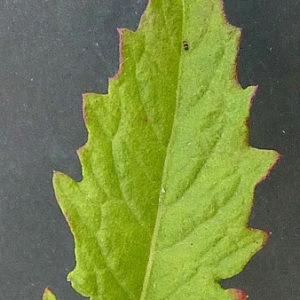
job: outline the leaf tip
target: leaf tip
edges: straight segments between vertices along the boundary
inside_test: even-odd
[[[109,85],[111,81],[118,79],[122,71],[122,67],[124,63],[125,62],[123,56],[124,58],[123,51],[123,40],[122,38],[124,33],[129,32],[127,33],[132,32],[131,30],[124,28],[117,28],[117,31],[119,35],[119,67],[117,72],[114,76],[110,77],[109,78]]]
[[[53,177],[52,179],[53,183],[57,183],[57,181],[61,178],[70,177],[62,172],[55,170],[53,170]]]
[[[56,297],[52,292],[48,286],[47,286],[44,291],[43,296],[43,300],[56,300]]]
[[[281,154],[276,151],[272,150],[261,150],[263,151],[272,153],[274,155],[274,159],[273,163],[272,163],[267,171],[263,177],[257,182],[256,186],[266,179],[270,174],[275,167],[276,167],[280,160],[282,156]]]
[[[245,300],[249,297],[243,290],[237,289],[228,289],[229,293],[232,295],[233,299],[234,300]]]

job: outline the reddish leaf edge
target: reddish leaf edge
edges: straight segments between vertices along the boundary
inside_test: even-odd
[[[281,154],[277,152],[275,161],[266,172],[266,173],[255,185],[253,190],[252,199],[252,204],[249,210],[247,219],[249,220],[252,213],[253,209],[257,186],[267,178],[275,167],[276,167],[279,162],[281,158]],[[237,45],[235,61],[234,64],[235,64],[234,77],[235,83],[239,88],[243,88],[242,87],[239,82],[238,77],[238,64],[240,45],[242,38],[242,28],[237,27],[240,33]],[[246,292],[240,289],[230,288],[227,291],[231,294],[234,300],[245,300],[250,296]],[[272,233],[272,232],[252,227],[247,222],[246,228],[252,231],[259,231],[264,234],[264,240],[259,250],[258,251],[263,249]],[[227,25],[232,26],[229,21],[227,17],[225,8],[224,4],[224,0],[220,0],[223,19]],[[253,93],[250,98],[249,103],[248,112],[249,110],[249,116],[252,108],[253,102],[259,87],[260,86],[256,85]],[[250,129],[249,118],[245,120],[245,124],[248,129],[248,134],[246,143],[248,147],[252,147],[250,144]],[[258,253],[256,252],[251,256],[249,261]],[[274,148],[269,150],[275,150]],[[263,151],[269,151],[267,150],[262,150]]]
[[[248,295],[243,291],[238,289],[228,289],[229,294],[231,294],[234,300],[245,300],[250,296]]]
[[[49,287],[48,285],[44,290],[44,294],[49,293],[47,292],[52,292]]]
[[[48,295],[46,294],[54,295],[50,288],[49,287],[48,285],[44,290],[43,295],[43,299]]]

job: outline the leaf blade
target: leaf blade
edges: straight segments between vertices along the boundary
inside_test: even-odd
[[[256,150],[248,146],[248,131],[245,121],[249,115],[249,99],[254,92],[253,86],[243,91],[235,82],[235,60],[240,31],[224,22],[219,0],[186,2],[182,1],[153,0],[148,6],[137,32],[120,29],[121,45],[121,62],[118,76],[110,80],[108,95],[85,94],[84,98],[86,124],[89,134],[88,143],[78,152],[83,169],[83,181],[78,183],[58,172],[53,180],[58,202],[69,220],[75,239],[76,269],[69,274],[73,287],[83,295],[96,299],[232,299],[232,290],[223,291],[216,281],[236,275],[249,259],[266,242],[266,233],[246,228],[252,201],[254,187],[276,160],[276,152]],[[184,50],[182,40],[187,40],[189,50]],[[221,250],[225,247],[232,254],[228,256]]]

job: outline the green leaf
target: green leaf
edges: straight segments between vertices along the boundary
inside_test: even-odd
[[[48,287],[47,287],[44,292],[43,295],[43,300],[56,300],[56,297],[55,296]]]
[[[85,120],[89,135],[87,144],[78,151],[82,167],[83,179],[80,183],[61,173],[54,173],[54,185],[57,199],[70,225],[75,241],[76,268],[68,275],[74,287],[79,293],[92,299],[189,300],[244,299],[246,294],[236,289],[223,290],[218,282],[222,279],[232,277],[240,272],[248,261],[266,242],[268,233],[247,227],[252,205],[255,184],[264,177],[277,159],[277,154],[273,151],[254,149],[248,145],[248,130],[246,122],[249,116],[250,100],[255,91],[255,87],[241,88],[236,81],[236,59],[240,30],[226,23],[222,10],[221,0],[151,0],[136,33],[121,28],[120,69],[115,78],[110,79],[108,95],[84,94]]]

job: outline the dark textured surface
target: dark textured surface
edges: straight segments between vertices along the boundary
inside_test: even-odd
[[[49,285],[61,300],[83,299],[71,289],[65,279],[68,273],[74,266],[73,241],[67,225],[55,200],[51,184],[52,170],[60,170],[80,180],[80,167],[75,150],[86,142],[86,133],[82,118],[81,92],[106,92],[108,76],[113,76],[118,69],[118,43],[117,26],[135,29],[147,0],[104,0],[10,1],[0,3],[0,192],[0,300],[20,299],[39,300],[45,286]],[[300,32],[299,16],[300,12],[299,1],[267,0],[226,0],[225,7],[230,23],[243,28],[243,38],[238,62],[239,78],[242,85],[259,84],[260,88],[254,100],[251,119],[251,144],[261,148],[277,149],[282,155],[282,159],[269,178],[257,187],[255,203],[250,225],[274,232],[267,246],[255,256],[240,275],[223,282],[224,286],[245,289],[253,300],[285,300],[300,299],[300,185],[298,179],[300,172],[299,148],[300,144],[299,55]]]

